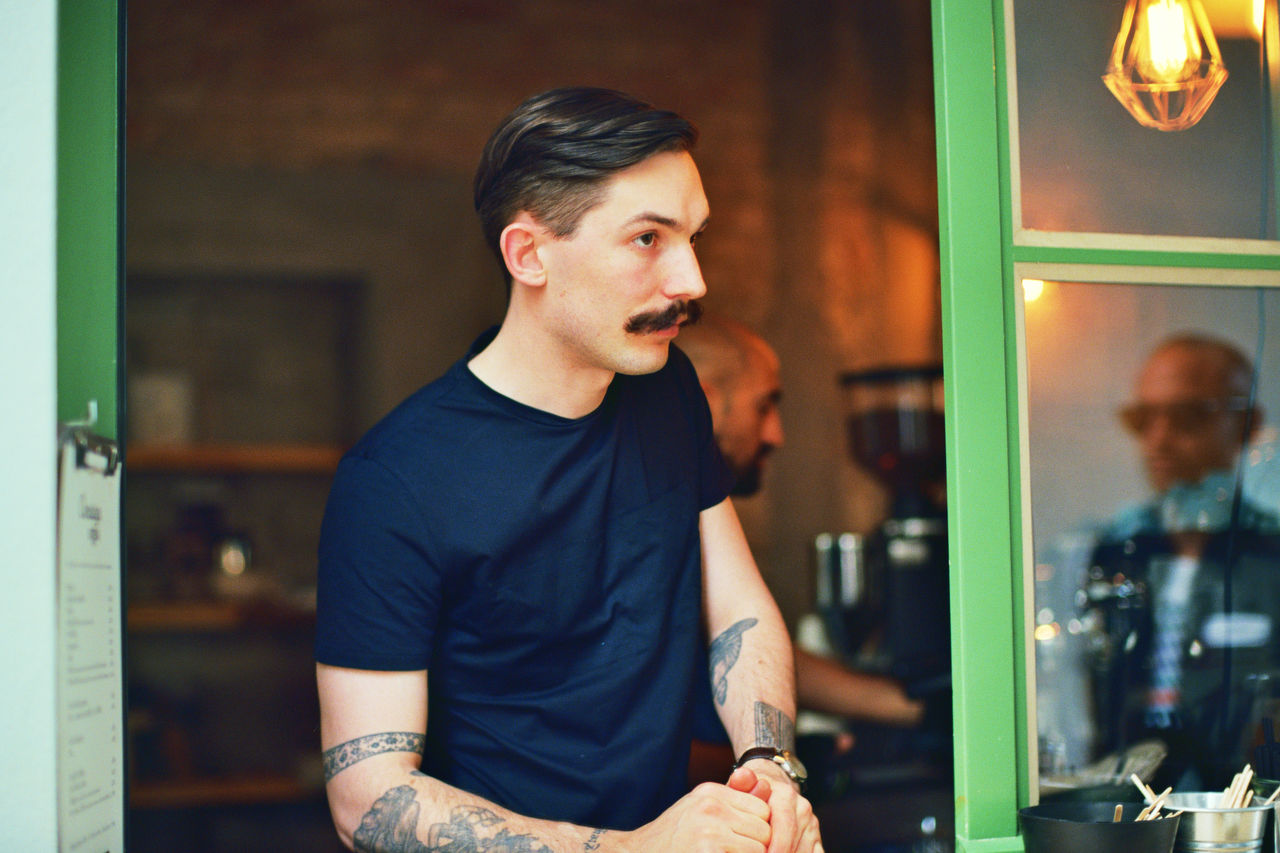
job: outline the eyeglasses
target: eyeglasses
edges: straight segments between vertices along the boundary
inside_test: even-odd
[[[1125,427],[1135,434],[1141,434],[1149,429],[1157,417],[1162,417],[1167,421],[1169,428],[1179,433],[1188,434],[1204,431],[1218,416],[1228,412],[1243,412],[1249,409],[1247,397],[1236,397],[1223,400],[1207,399],[1158,404],[1154,403],[1133,403],[1120,408],[1118,414]]]

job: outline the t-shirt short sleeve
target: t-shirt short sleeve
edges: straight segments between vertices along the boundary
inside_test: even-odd
[[[436,565],[422,531],[422,514],[413,506],[411,495],[395,474],[377,462],[350,454],[340,463],[330,494],[321,530],[318,570],[316,659],[321,663],[352,668],[403,671],[426,669],[430,655],[430,640],[437,620],[441,589]],[[418,626],[407,632],[403,626]]]
[[[725,498],[731,477],[716,447],[707,402],[689,360],[674,347],[667,366],[653,374],[616,376],[598,409],[581,418],[567,419],[502,396],[473,376],[464,360],[390,412],[343,459],[331,488],[320,541],[316,657],[323,664],[369,670],[430,670],[430,710],[422,772],[523,814],[593,826],[634,827],[651,820],[686,791],[691,696],[706,688],[696,669],[706,650],[702,639],[699,513]]]

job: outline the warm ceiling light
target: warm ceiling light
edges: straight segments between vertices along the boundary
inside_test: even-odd
[[[1194,126],[1206,112],[1227,76],[1215,38],[1199,0],[1128,0],[1104,80],[1107,86],[1127,110],[1143,125],[1166,131],[1181,130]]]

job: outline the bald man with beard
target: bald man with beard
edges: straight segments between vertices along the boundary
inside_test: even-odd
[[[769,344],[746,326],[727,317],[706,312],[698,323],[684,328],[678,345],[693,363],[710,408],[714,437],[735,479],[729,493],[736,498],[748,498],[761,490],[766,461],[785,442],[780,407],[783,393],[778,356]],[[850,669],[840,662],[795,647],[798,708],[828,714],[847,719],[901,727],[915,727],[922,722],[925,712],[924,702],[909,697],[899,682],[883,675]]]
[[[1152,496],[1120,513],[1103,532],[1090,561],[1088,596],[1103,629],[1093,647],[1095,710],[1102,750],[1119,750],[1136,741],[1155,737],[1170,751],[1153,784],[1158,788],[1220,790],[1248,760],[1241,727],[1248,712],[1247,679],[1258,672],[1275,670],[1280,659],[1280,521],[1273,512],[1244,497],[1238,481],[1240,453],[1260,425],[1264,413],[1252,402],[1253,366],[1232,343],[1199,333],[1183,333],[1164,340],[1152,351],[1135,379],[1133,400],[1118,411],[1121,422],[1133,436]]]

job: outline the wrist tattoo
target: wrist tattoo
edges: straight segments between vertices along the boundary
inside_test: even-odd
[[[511,833],[508,829],[505,820],[490,809],[479,806],[456,806],[450,812],[449,821],[428,826],[425,844],[416,833],[421,811],[414,788],[405,784],[387,791],[363,817],[353,836],[354,849],[359,853],[486,853],[491,850],[506,853],[552,853],[551,849],[531,835]]]
[[[589,851],[595,851],[600,849],[600,844],[599,839],[608,831],[602,828],[596,828],[584,844],[584,853],[589,853]]]
[[[727,675],[739,659],[742,645],[742,635],[757,624],[758,620],[754,618],[746,618],[735,623],[711,641],[709,645],[709,655],[713,693],[716,704],[723,706],[727,699],[728,686]]]
[[[757,745],[787,750],[795,750],[795,722],[779,709],[764,702],[757,701],[755,707],[755,737]]]
[[[425,743],[425,734],[413,732],[385,732],[353,739],[326,750],[323,754],[324,779],[327,782],[344,769],[371,756],[391,752],[407,752],[421,754]]]

